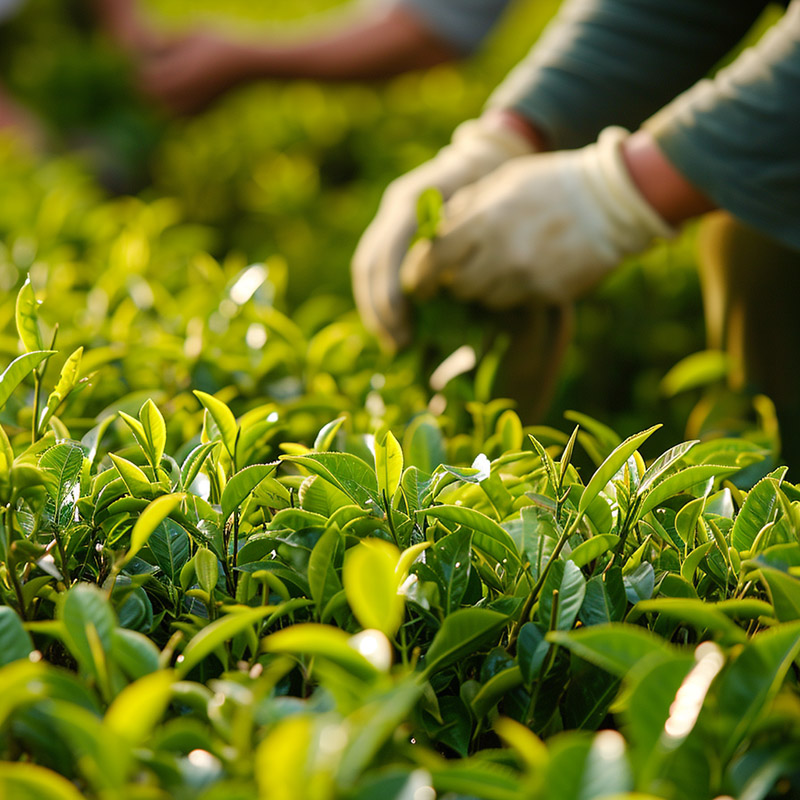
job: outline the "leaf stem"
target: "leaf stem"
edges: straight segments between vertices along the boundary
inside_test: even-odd
[[[543,568],[537,581],[527,598],[518,618],[514,623],[509,638],[508,651],[513,653],[521,627],[527,620],[540,593],[552,565],[558,558],[565,544],[575,531],[581,518],[580,514],[570,527],[564,530],[560,536],[550,558]]]
[[[33,414],[31,428],[31,442],[33,445],[37,441],[38,435],[38,423],[41,387],[41,377],[38,368],[33,371],[35,388],[34,389]]]
[[[54,530],[54,537],[59,554],[59,558],[62,576],[66,587],[69,588],[72,583],[68,566],[68,559],[62,536],[56,523]]]

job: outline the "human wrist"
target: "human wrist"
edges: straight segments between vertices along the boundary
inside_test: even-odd
[[[649,131],[639,130],[627,138],[622,145],[622,157],[631,179],[643,198],[661,218],[671,225],[675,226],[689,219],[714,209],[714,203],[682,175],[666,157]]]
[[[524,139],[529,145],[531,152],[543,152],[550,149],[547,138],[542,130],[533,122],[512,109],[502,108],[490,108],[484,112],[481,118],[488,127],[494,127],[513,132]]]

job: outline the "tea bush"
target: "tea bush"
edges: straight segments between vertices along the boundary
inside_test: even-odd
[[[742,438],[683,442],[646,463],[641,453],[655,427],[621,441],[608,427],[584,417],[569,438],[523,425],[514,411],[495,401],[478,409],[473,435],[446,439],[444,422],[425,412],[393,428],[348,412],[321,426],[310,447],[292,440],[297,409],[276,400],[236,416],[219,396],[195,390],[198,439],[177,444],[158,405],[148,398],[135,413],[108,414],[78,440],[69,409],[88,393],[80,348],[51,377],[35,292],[27,281],[16,298],[14,316],[24,351],[0,377],[0,402],[13,420],[0,428],[0,661],[4,690],[0,713],[0,784],[9,798],[145,797],[338,798],[656,798],[769,797],[798,791],[799,710],[796,662],[800,650],[800,488],[788,482],[782,466],[744,492],[731,479],[768,452]],[[579,473],[573,463],[580,447],[596,465]],[[474,456],[470,467],[447,464],[453,450]]]

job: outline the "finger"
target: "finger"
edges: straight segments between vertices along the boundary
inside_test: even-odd
[[[405,241],[410,234],[403,230],[398,231],[388,242],[382,219],[377,218],[367,230],[358,245],[352,263],[353,290],[357,306],[367,329],[376,334],[387,349],[394,350],[407,344],[411,338],[410,309],[399,282],[399,261],[406,246]]]
[[[426,299],[433,295],[441,287],[449,287],[458,283],[462,267],[480,247],[480,239],[476,238],[468,223],[468,218],[455,217],[449,213],[439,235],[433,240],[421,240],[414,245],[403,261],[400,273],[402,287],[408,293],[420,299]]]

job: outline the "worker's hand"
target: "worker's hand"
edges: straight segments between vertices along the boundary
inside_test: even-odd
[[[142,91],[173,113],[180,114],[193,114],[203,110],[223,93],[248,77],[248,70],[251,48],[243,43],[204,31],[196,31],[165,41],[142,57],[139,64],[139,85]]]
[[[675,232],[642,197],[623,162],[622,146],[629,133],[620,128],[609,128],[602,132],[597,142],[582,149],[541,154],[516,160],[456,193],[446,205],[440,231],[435,240],[418,242],[403,262],[401,274],[403,289],[421,299],[444,287],[461,300],[477,300],[494,309],[508,308],[534,297],[557,304],[570,301],[594,285],[626,256],[645,250],[656,236],[669,237]]]
[[[446,199],[458,190],[483,177],[508,160],[535,151],[532,142],[521,133],[505,125],[483,118],[462,123],[456,130],[451,144],[441,150],[433,159],[394,181],[385,191],[377,214],[358,244],[352,263],[353,290],[359,311],[366,326],[380,337],[384,345],[393,349],[407,344],[410,338],[410,310],[400,284],[400,268],[417,227],[416,205],[421,193],[431,187],[438,189]]]

